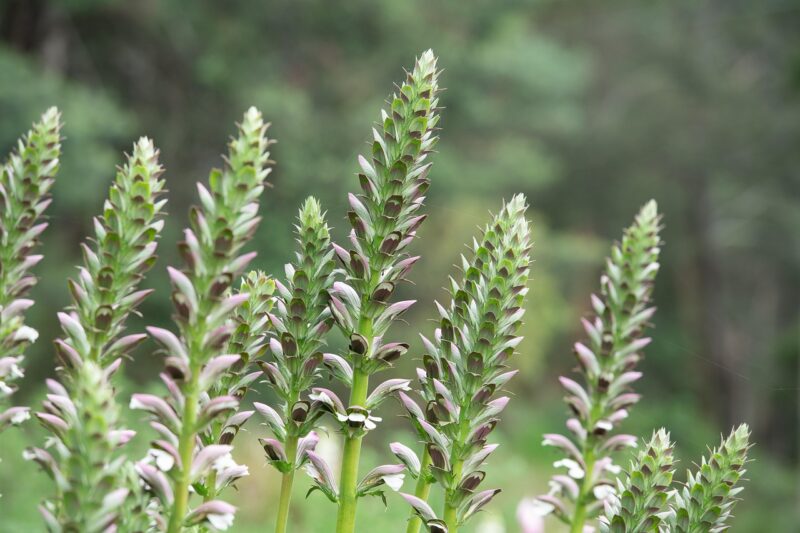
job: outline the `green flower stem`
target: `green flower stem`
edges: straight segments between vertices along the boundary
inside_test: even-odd
[[[287,529],[291,497],[295,471],[295,463],[293,462],[289,471],[283,474],[282,479],[277,520],[275,530],[276,533],[285,533]],[[296,456],[298,439],[297,435],[287,435],[285,442],[285,448],[286,456],[291,458]]]
[[[454,503],[455,491],[447,490],[446,492],[443,519],[447,525],[448,533],[456,533],[458,529],[458,515],[457,517],[458,506]],[[463,463],[462,459],[453,463],[452,468],[453,479],[460,480],[462,475]]]
[[[574,513],[571,523],[570,533],[582,533],[586,519],[586,511],[587,497],[592,488],[592,480],[595,460],[593,448],[589,447],[585,453],[584,457],[585,467],[585,475],[579,491],[578,498],[576,499]]]
[[[417,482],[414,495],[424,501],[428,500],[431,488],[431,484],[427,476],[425,473],[431,464],[431,459],[426,447],[421,460],[420,475]],[[421,519],[414,514],[409,521],[407,528],[406,533],[419,533],[422,523]]]
[[[342,460],[338,515],[336,533],[352,533],[355,529],[357,498],[358,470],[363,435],[346,436]],[[358,367],[354,371],[350,400],[350,405],[364,406],[366,402],[368,387],[369,375]]]
[[[179,451],[182,467],[175,485],[173,508],[169,519],[168,533],[180,533],[188,509],[190,474],[195,444],[195,429],[197,418],[199,365],[194,364],[191,370],[191,379],[185,390],[185,408],[182,414],[183,425],[179,441]]]
[[[290,469],[286,472],[282,474],[282,478],[278,512],[275,530],[276,533],[285,533],[287,530],[294,477],[297,459],[297,446],[299,438],[297,434],[292,433],[287,435],[284,444],[284,449],[287,457],[291,462]],[[298,393],[293,391],[286,404],[285,420],[291,420],[291,411],[292,407],[299,397]]]

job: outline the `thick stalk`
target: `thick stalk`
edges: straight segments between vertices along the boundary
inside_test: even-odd
[[[363,435],[346,436],[342,461],[339,499],[340,497],[336,533],[353,533],[355,529],[357,498],[358,469]],[[358,368],[354,370],[353,383],[350,398],[350,406],[365,406],[368,388],[369,375]]]
[[[448,533],[457,533],[458,525],[457,506],[452,503],[455,498],[455,494],[453,494],[448,490],[445,496],[445,505],[443,518],[448,528]],[[461,479],[461,477],[463,466],[463,461],[459,460],[454,462],[452,469],[453,477],[457,481]]]
[[[181,470],[175,486],[174,503],[169,522],[168,533],[179,533],[188,509],[190,474],[195,444],[195,428],[197,419],[198,387],[199,368],[191,368],[191,380],[188,384],[185,396],[185,405],[182,418],[182,429],[179,441],[179,453],[181,460]]]
[[[418,479],[414,495],[424,501],[428,500],[431,488],[431,484],[428,480],[426,472],[431,463],[431,459],[426,447],[423,454],[420,471],[420,475]],[[407,527],[406,533],[419,533],[422,523],[421,519],[417,515],[412,515]]]
[[[286,437],[285,446],[285,450],[287,458],[293,458],[291,467],[289,471],[283,474],[282,479],[278,512],[275,530],[276,533],[285,533],[287,529],[293,483],[295,471],[295,466],[298,437],[294,435],[290,435]]]
[[[586,519],[586,498],[591,489],[594,464],[595,462],[594,451],[590,448],[586,453],[584,460],[585,460],[586,469],[584,478],[580,488],[579,494],[576,500],[573,518],[571,525],[570,533],[582,533]]]

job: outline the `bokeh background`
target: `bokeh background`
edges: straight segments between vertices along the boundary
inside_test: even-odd
[[[557,454],[541,446],[541,433],[562,429],[565,411],[555,377],[574,366],[570,351],[609,246],[647,198],[656,198],[665,216],[665,247],[655,295],[659,310],[639,389],[644,395],[625,427],[641,436],[662,425],[671,429],[684,470],[737,421],[751,423],[756,443],[744,500],[737,508],[734,531],[798,532],[800,498],[798,451],[800,240],[800,2],[789,0],[555,1],[227,0],[223,2],[164,0],[1,0],[0,5],[0,148],[3,154],[48,105],[59,105],[66,121],[63,165],[57,183],[30,323],[43,334],[27,358],[27,376],[16,400],[35,405],[54,366],[50,340],[58,333],[54,313],[69,302],[65,281],[79,260],[78,247],[102,201],[122,152],[140,135],[151,135],[161,149],[169,189],[170,217],[157,264],[145,283],[159,291],[142,308],[149,324],[167,325],[170,313],[165,265],[177,261],[174,245],[196,191],[193,185],[218,163],[234,124],[248,105],[257,105],[273,124],[275,171],[263,202],[264,222],[257,236],[258,266],[278,276],[291,256],[293,218],[300,201],[310,193],[321,199],[340,239],[345,229],[346,192],[356,188],[356,161],[386,95],[417,53],[431,46],[440,57],[444,87],[442,129],[429,198],[429,217],[414,247],[424,256],[404,293],[420,301],[394,336],[416,342],[416,331],[431,332],[434,305],[464,244],[504,198],[521,191],[529,197],[535,240],[534,276],[513,400],[496,435],[503,447],[492,459],[488,483],[505,491],[466,531],[516,532],[515,509],[521,499],[544,491]],[[43,531],[35,505],[53,489],[45,475],[21,459],[21,449],[44,438],[34,423],[0,436],[0,532]],[[265,467],[256,439],[263,429],[252,423],[237,452],[253,473],[232,497],[240,509],[235,531],[269,531],[278,487],[274,472]],[[297,489],[294,532],[331,532],[333,509],[317,492],[304,501],[305,480]],[[161,364],[151,344],[137,351],[118,397],[125,404],[132,390],[160,390],[155,377]],[[359,531],[400,531],[408,509],[393,495],[386,511],[379,500],[361,502]],[[371,434],[363,468],[386,459],[388,441],[413,438],[395,406],[387,407],[382,431]],[[392,374],[412,376],[414,357],[408,357]],[[134,445],[143,449],[151,435],[144,429]]]

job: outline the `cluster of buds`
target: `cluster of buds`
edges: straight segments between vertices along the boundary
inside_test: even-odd
[[[164,187],[157,151],[149,139],[142,138],[135,144],[126,164],[119,169],[104,206],[103,216],[94,219],[94,246],[83,244],[84,265],[80,267],[77,279],[69,282],[73,305],[70,312],[57,314],[65,337],[55,340],[61,381],[49,380],[47,400],[37,418],[52,434],[45,449],[28,449],[25,456],[40,463],[57,485],[58,498],[45,503],[41,508],[49,530],[99,532],[117,528],[128,529],[140,520],[141,510],[134,509],[137,498],[128,499],[130,492],[138,490],[138,485],[131,486],[125,474],[126,459],[114,453],[133,436],[133,432],[119,427],[119,411],[111,378],[128,352],[147,337],[141,334],[122,335],[126,319],[150,292],[137,288],[144,274],[154,263],[158,236],[163,226],[161,212],[166,200],[160,199]]]
[[[669,434],[663,428],[653,434],[649,442],[645,442],[635,460],[631,462],[630,470],[617,480],[617,492],[605,501],[605,515],[599,518],[600,529],[603,533],[658,532],[668,511],[668,500],[674,472],[673,449]],[[568,476],[561,480],[575,496],[579,490],[577,483]]]
[[[223,428],[239,423],[239,398],[234,394],[211,395],[221,380],[228,372],[236,372],[242,363],[242,355],[226,353],[238,326],[235,311],[249,299],[248,293],[231,294],[230,287],[256,254],[238,252],[253,236],[259,222],[258,205],[269,171],[267,127],[256,108],[246,111],[237,136],[231,141],[224,169],[211,171],[208,188],[198,183],[200,206],[190,210],[191,229],[186,229],[179,249],[186,263],[184,271],[168,268],[179,336],[165,329],[147,328],[164,349],[166,370],[161,375],[169,393],[166,399],[146,394],[133,395],[131,407],[148,411],[153,417],[151,424],[158,434],[146,459],[137,465],[140,476],[162,509],[155,519],[155,527],[177,533],[183,527],[206,523],[221,530],[232,524],[234,507],[211,496],[247,473],[247,469],[234,463],[230,455],[232,447],[226,444],[207,444],[197,437],[213,430],[214,424],[221,420]],[[206,501],[189,510],[190,489]]]
[[[507,363],[522,338],[516,335],[524,313],[530,258],[529,226],[525,214],[527,208],[524,196],[518,194],[508,202],[485,228],[480,240],[473,241],[471,260],[462,256],[463,280],[450,279],[451,304],[448,308],[438,305],[440,325],[432,340],[422,337],[426,352],[422,359],[423,368],[417,370],[424,407],[420,407],[412,398],[400,392],[401,400],[418,435],[424,444],[423,460],[419,460],[411,450],[397,442],[391,448],[414,477],[419,478],[416,496],[404,495],[429,530],[439,532],[454,531],[490,501],[500,491],[496,489],[476,491],[486,475],[481,467],[497,445],[486,443],[510,398],[497,395],[516,372],[508,369]],[[440,484],[445,493],[445,513],[440,520],[425,502],[430,483]],[[408,531],[417,531],[420,525],[412,521]]]
[[[544,435],[544,444],[560,448],[567,455],[554,466],[567,468],[566,474],[552,477],[550,493],[539,497],[542,512],[554,512],[559,519],[572,526],[572,531],[581,531],[586,520],[595,517],[603,508],[603,502],[613,491],[613,478],[621,470],[613,463],[612,455],[615,451],[636,445],[637,437],[621,434],[612,435],[616,426],[628,416],[628,409],[640,399],[639,395],[630,391],[630,385],[642,376],[634,369],[641,358],[641,350],[651,342],[643,333],[656,309],[649,306],[654,280],[659,268],[658,257],[660,250],[660,219],[655,202],[651,201],[642,208],[632,225],[624,233],[621,243],[614,246],[602,277],[600,295],[592,295],[591,301],[596,314],[593,318],[581,320],[589,340],[587,344],[575,343],[575,352],[584,384],[567,377],[561,377],[560,381],[567,394],[566,401],[573,415],[566,424],[573,438],[558,434]],[[574,503],[572,511],[567,507],[566,500]],[[577,491],[572,490],[574,482],[580,484]]]
[[[262,403],[255,403],[255,408],[264,417],[274,437],[261,440],[268,462],[284,475],[284,491],[290,491],[294,472],[307,462],[306,451],[314,451],[318,438],[314,431],[325,410],[325,404],[304,398],[318,376],[326,360],[347,367],[340,357],[322,352],[325,334],[332,328],[333,320],[329,307],[329,291],[334,283],[335,267],[329,229],[319,203],[314,197],[308,197],[300,209],[296,229],[297,249],[294,262],[285,265],[286,283],[276,282],[278,291],[274,312],[270,314],[272,333],[269,343],[269,350],[274,360],[260,363],[264,375],[282,403],[279,412]]]
[[[419,257],[409,256],[406,250],[425,218],[420,212],[429,184],[428,173],[431,165],[427,160],[438,139],[435,133],[438,121],[438,73],[434,53],[429,50],[422,54],[381,113],[380,125],[373,129],[370,158],[359,156],[361,171],[358,175],[362,194],[349,194],[350,250],[334,244],[336,255],[342,263],[345,280],[334,283],[330,295],[330,309],[338,326],[349,342],[349,348],[343,358],[352,371],[352,378],[347,380],[351,398],[348,405],[327,393],[321,394],[317,401],[324,401],[334,413],[346,438],[340,484],[338,531],[350,531],[354,528],[356,503],[360,496],[373,492],[373,488],[358,490],[358,461],[362,437],[380,420],[371,413],[391,392],[408,386],[408,380],[393,380],[378,387],[368,400],[369,376],[391,365],[409,349],[406,343],[386,342],[385,336],[393,321],[413,305],[413,301],[389,302],[397,286],[403,280]],[[342,373],[349,376],[346,366]]]
[[[727,438],[723,438],[720,446],[710,451],[710,455],[703,458],[698,470],[688,473],[688,479],[683,488],[673,492],[673,512],[669,518],[669,532],[674,533],[688,533],[704,531],[719,532],[727,530],[733,507],[738,500],[738,495],[743,489],[737,485],[745,473],[750,435],[749,426],[742,424],[733,430]]]
[[[29,132],[20,139],[16,150],[11,153],[7,163],[0,165],[0,431],[12,424],[17,424],[29,418],[29,408],[20,406],[7,408],[6,402],[16,389],[14,382],[23,376],[21,365],[25,349],[38,338],[38,332],[24,323],[24,313],[34,302],[24,296],[37,281],[30,271],[43,257],[31,254],[38,243],[38,238],[48,225],[42,221],[45,210],[51,201],[49,193],[58,170],[61,145],[61,121],[59,111],[54,107],[47,110]]]

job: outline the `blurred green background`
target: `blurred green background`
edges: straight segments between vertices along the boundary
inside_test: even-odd
[[[265,218],[257,237],[257,266],[277,275],[291,255],[293,217],[303,196],[319,196],[340,239],[345,229],[346,192],[356,188],[356,161],[384,99],[417,53],[432,46],[443,68],[442,129],[429,198],[429,217],[414,248],[423,255],[403,296],[420,300],[395,336],[418,344],[416,331],[431,332],[435,298],[444,298],[446,278],[477,226],[512,193],[525,192],[532,206],[536,263],[513,400],[495,437],[503,445],[492,459],[488,484],[505,490],[466,530],[492,533],[518,531],[514,513],[520,499],[545,491],[555,453],[541,446],[541,433],[562,430],[565,411],[555,377],[573,367],[570,345],[579,336],[578,317],[587,312],[606,251],[643,202],[655,197],[665,215],[665,245],[656,293],[656,329],[639,386],[645,397],[624,427],[643,436],[661,425],[670,428],[684,469],[736,422],[751,423],[756,444],[745,493],[732,526],[735,531],[798,532],[800,495],[798,448],[800,240],[800,2],[788,0],[558,1],[436,0],[264,0],[188,1],[168,0],[1,0],[0,5],[0,148],[3,154],[48,105],[59,105],[66,121],[63,166],[57,182],[30,324],[43,334],[27,358],[27,375],[16,401],[36,405],[54,365],[50,342],[58,332],[54,313],[69,302],[65,280],[79,260],[78,247],[102,201],[122,152],[140,135],[151,135],[160,147],[170,194],[170,217],[157,265],[145,283],[159,290],[142,308],[149,324],[170,323],[165,265],[177,262],[174,244],[195,196],[194,182],[208,176],[244,108],[256,104],[273,124],[275,170],[263,203]],[[23,446],[41,442],[43,434],[32,424],[0,435],[0,532],[43,531],[35,506],[53,490],[44,474],[20,458]],[[252,474],[231,497],[241,509],[235,531],[270,531],[278,485],[254,439],[264,430],[255,424],[237,442]],[[331,532],[334,508],[317,493],[304,500],[305,479],[296,492],[295,532]],[[378,499],[363,501],[359,511],[359,531],[400,531],[408,509],[393,495],[386,511]],[[126,366],[126,382],[118,397],[126,405],[131,390],[160,390],[155,378],[161,363],[148,344]],[[363,468],[387,460],[387,442],[413,439],[394,405],[387,407],[382,431],[371,434]],[[414,357],[408,357],[392,374],[412,376]],[[134,444],[142,451],[151,435],[145,429]]]

